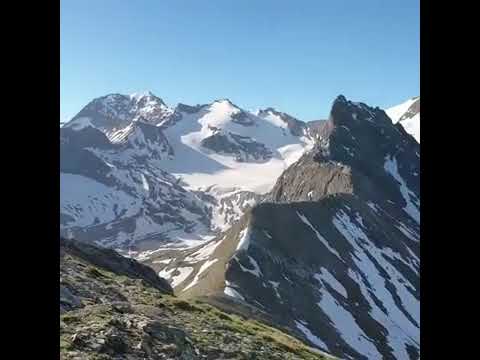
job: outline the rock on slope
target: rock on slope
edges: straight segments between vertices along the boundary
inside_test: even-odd
[[[177,294],[186,298],[202,295],[227,296],[259,308],[275,319],[276,323],[302,335],[310,344],[343,358],[354,359],[419,359],[420,249],[420,145],[398,124],[394,125],[384,111],[347,100],[340,95],[334,102],[329,120],[322,130],[321,139],[312,151],[304,155],[284,172],[263,202],[257,205],[227,231],[207,243],[185,251],[164,251],[149,260],[149,264],[169,279]]]
[[[403,103],[393,107],[386,110],[386,112],[391,119],[395,123],[399,122],[405,129],[411,135],[420,143],[420,97],[415,97],[410,99]]]
[[[124,258],[113,251],[79,242],[60,239],[60,359],[183,359],[327,359],[331,357],[307,346],[283,332],[258,321],[237,314],[227,313],[200,301],[183,301],[172,296],[170,286],[149,268],[131,259]]]

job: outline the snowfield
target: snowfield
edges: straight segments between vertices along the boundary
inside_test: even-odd
[[[417,114],[410,118],[405,119],[400,121],[400,118],[407,112],[411,105],[413,105],[416,100],[414,97],[396,106],[390,108],[385,111],[390,118],[392,119],[393,123],[399,122],[409,134],[411,134],[420,144],[420,113]]]
[[[165,160],[160,164],[165,170],[181,178],[192,188],[199,188],[214,185],[225,187],[235,187],[258,193],[264,193],[269,191],[280,174],[290,165],[298,160],[304,152],[312,148],[314,142],[306,136],[297,137],[291,134],[286,128],[287,124],[277,117],[273,121],[271,116],[264,118],[243,111],[227,100],[220,100],[193,114],[182,114],[182,119],[163,131],[176,152],[173,160]],[[213,135],[217,130],[226,133],[231,133],[252,139],[264,145],[273,152],[273,157],[268,161],[263,163],[245,162],[237,162],[234,157],[213,152],[201,146],[203,140]],[[240,113],[244,115],[252,125],[247,126],[235,122],[232,116]]]

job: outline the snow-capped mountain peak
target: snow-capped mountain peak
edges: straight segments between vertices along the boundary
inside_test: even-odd
[[[410,134],[420,143],[420,96],[414,97],[398,105],[392,107],[386,110],[387,115],[392,119],[393,123],[400,123],[409,134]]]
[[[70,121],[64,126],[79,130],[87,126],[92,126],[102,131],[109,137],[128,126],[134,121],[140,120],[153,125],[160,125],[168,119],[173,114],[173,110],[168,107],[161,99],[150,92],[143,92],[130,95],[114,94],[110,94],[93,100],[88,104]]]
[[[137,92],[133,93],[129,95],[131,99],[136,99],[137,101],[145,97],[156,97],[152,92],[148,90],[143,90],[145,91]]]

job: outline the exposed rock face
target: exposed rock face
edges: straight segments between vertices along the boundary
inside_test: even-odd
[[[156,248],[163,242],[174,242],[176,237],[183,234],[210,234],[210,211],[194,193],[181,186],[176,178],[161,169],[159,162],[171,156],[172,150],[161,129],[155,126],[138,121],[132,123],[110,139],[98,129],[91,127],[74,130],[70,127],[61,129],[60,167],[61,175],[61,230],[65,236],[69,233],[76,238],[86,241],[96,240],[103,245],[133,251]]]
[[[321,129],[321,137],[313,150],[305,154],[282,174],[271,192],[228,230],[208,243],[186,251],[168,251],[158,254],[149,263],[170,281],[177,294],[187,298],[200,295],[227,296],[241,303],[246,303],[268,313],[277,323],[304,337],[310,344],[343,358],[356,359],[419,359],[420,249],[420,145],[398,124],[394,124],[382,110],[346,100],[341,95],[334,102],[329,120]]]
[[[177,299],[171,296],[171,288],[149,268],[131,259],[124,258],[113,251],[74,241],[60,241],[60,359],[184,359],[215,359],[226,358],[249,359],[330,359],[331,357],[306,346],[298,340],[261,322],[246,318],[242,311],[227,313],[200,301],[190,302]]]
[[[242,190],[241,188],[226,188],[215,186],[211,186],[195,193],[210,207],[212,211],[211,216],[213,229],[222,231],[226,230],[239,220],[246,211],[264,198],[262,195],[249,191]]]
[[[223,134],[218,132],[202,140],[201,144],[202,146],[220,154],[227,154],[234,155],[236,161],[243,162],[256,161],[260,162],[269,160],[272,156],[272,152],[263,144],[251,139],[251,138],[231,133]]]
[[[323,128],[326,124],[328,120],[312,120],[314,121],[309,121],[307,124],[310,135],[313,139],[317,139],[319,138]]]
[[[393,125],[385,112],[377,108],[371,108],[364,104],[347,101],[343,96],[339,96],[334,102],[329,120],[322,130],[322,137],[314,150],[306,154],[282,174],[273,189],[269,198],[277,202],[305,201],[316,200],[327,194],[344,193],[354,193],[366,200],[386,202],[388,200],[401,204],[406,202],[402,192],[403,187],[399,187],[396,175],[400,176],[413,193],[413,197],[419,201],[420,145],[406,133],[402,126],[398,124]],[[385,167],[396,166],[398,173],[393,177],[390,171],[385,171]]]
[[[237,242],[236,251],[226,265],[224,293],[229,294],[232,290],[246,302],[253,304],[272,315],[280,323],[303,331],[312,344],[343,358],[417,358],[419,348],[419,304],[420,298],[419,275],[419,232],[372,203],[364,203],[353,195],[337,195],[329,195],[318,202],[279,204],[264,203],[255,207],[244,228],[222,240]],[[368,338],[368,342],[357,341],[356,336]],[[311,332],[317,338],[308,338]]]
[[[308,124],[299,120],[288,114],[283,112],[280,112],[270,107],[269,108],[263,109],[258,112],[259,117],[265,118],[273,116],[278,118],[279,120],[285,122],[286,126],[290,131],[292,135],[297,136],[303,136],[307,133],[306,129],[308,128]]]

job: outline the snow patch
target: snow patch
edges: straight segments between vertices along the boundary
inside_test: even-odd
[[[315,274],[313,275],[315,279],[321,283],[326,283],[330,285],[334,290],[340,294],[345,298],[347,298],[348,297],[346,289],[343,286],[326,268],[322,268],[320,273]]]
[[[185,267],[181,268],[176,268],[177,271],[181,273],[180,274],[175,276],[172,276],[171,279],[171,286],[174,288],[180,284],[193,272],[194,268],[192,267]]]
[[[297,211],[296,213],[303,223],[304,223],[314,232],[316,236],[327,248],[331,252],[335,255],[343,262],[343,261],[338,253],[335,249],[331,247],[327,241],[313,226],[304,215]]]
[[[209,260],[202,264],[202,265],[198,271],[193,281],[182,290],[183,291],[185,291],[190,288],[197,284],[198,281],[201,274],[209,268],[210,266],[218,261],[218,259],[212,259],[214,260]]]
[[[329,351],[329,350],[326,344],[319,338],[312,333],[308,327],[303,324],[299,321],[295,321],[296,326],[305,336],[308,340],[316,346],[324,350]]]
[[[272,286],[278,299],[282,300],[281,299],[281,297],[279,291],[278,293],[279,282],[269,281],[269,282]]]
[[[420,220],[419,201],[415,194],[409,189],[406,183],[399,173],[398,170],[398,166],[396,158],[391,156],[387,155],[385,159],[384,170],[388,173],[399,183],[401,193],[406,203],[404,208],[405,212],[419,224],[420,224]]]
[[[376,348],[373,342],[363,331],[359,326],[353,316],[346,310],[327,292],[323,292],[321,301],[317,304],[322,310],[332,321],[340,336],[354,349],[369,359],[382,359],[381,355]]]
[[[226,286],[224,290],[224,292],[227,296],[235,298],[240,300],[245,301],[245,299],[238,291],[233,288]]]
[[[249,226],[247,226],[244,230],[243,229],[239,235],[240,239],[236,249],[236,251],[244,250],[247,251],[250,244],[250,233],[251,231]]]
[[[210,256],[210,255],[214,253],[215,249],[220,245],[223,240],[224,239],[217,241],[213,241],[208,243],[192,254],[185,258],[185,261],[193,261],[197,262],[198,261],[207,260]]]
[[[253,270],[243,267],[238,258],[238,257],[235,256],[235,258],[242,271],[250,273],[259,278],[262,276],[263,276],[263,274],[258,264],[255,259],[254,259],[250,256],[246,257],[248,258],[250,263],[254,268]]]
[[[148,193],[150,189],[148,182],[143,173],[141,175],[143,189]]]
[[[73,121],[65,126],[70,128],[73,130],[78,131],[83,129],[87,127],[94,127],[89,117],[81,117],[79,118],[78,118]]]

